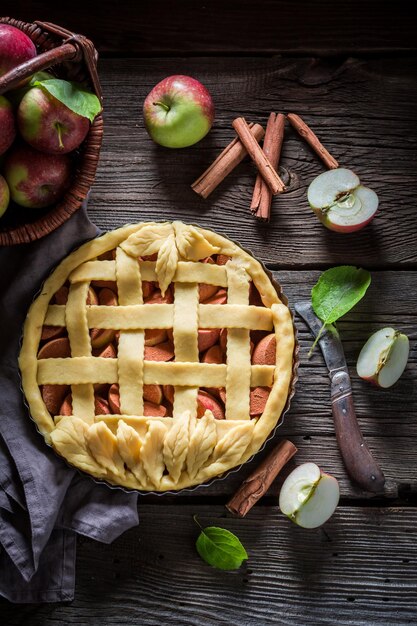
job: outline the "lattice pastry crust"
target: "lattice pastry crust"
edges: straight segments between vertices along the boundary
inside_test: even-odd
[[[92,475],[114,484],[136,489],[158,491],[174,490],[202,483],[248,460],[261,446],[279,420],[290,390],[294,347],[294,329],[289,309],[280,300],[261,264],[237,245],[216,233],[178,222],[168,223],[145,223],[126,226],[87,243],[63,260],[47,280],[28,313],[19,360],[24,391],[31,414],[48,443],[71,464]],[[201,358],[199,335],[207,329],[228,329],[223,363]],[[251,332],[275,335],[276,349],[272,364],[251,363]],[[147,336],[156,330],[170,334],[173,356],[162,361],[147,358]],[[153,414],[144,398],[144,389],[172,389],[170,417],[162,404]],[[69,354],[53,358],[42,346],[43,339],[61,331],[67,336],[59,344],[67,346]],[[90,297],[91,285],[116,285],[117,298],[105,306]],[[71,410],[51,408],[45,395],[49,389],[70,391]],[[223,389],[224,414],[215,416],[211,410],[201,411],[199,397],[213,397]],[[262,414],[251,417],[251,390],[267,388],[269,393]],[[114,346],[105,354],[94,349],[93,333],[110,334]],[[201,302],[201,285],[227,293],[226,304],[212,299]],[[118,406],[101,399],[98,409],[96,391],[118,386]],[[157,303],[144,299],[145,285],[161,291]],[[56,293],[67,289],[66,304],[57,303]],[[257,289],[259,303],[250,305],[252,287]]]

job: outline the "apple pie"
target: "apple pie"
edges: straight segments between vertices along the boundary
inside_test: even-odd
[[[277,424],[288,402],[295,376],[295,338],[292,317],[280,291],[257,260],[238,245],[212,231],[179,222],[145,223],[125,226],[86,243],[62,261],[46,281],[28,313],[19,360],[23,387],[30,413],[47,442],[74,467],[112,484],[144,491],[171,491],[200,484],[244,463],[259,450]]]

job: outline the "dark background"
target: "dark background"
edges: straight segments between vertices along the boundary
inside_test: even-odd
[[[180,53],[205,55],[217,53],[221,54],[252,53],[267,55],[276,53],[325,55],[334,54],[397,52],[415,51],[417,42],[416,7],[414,2],[405,0],[390,2],[374,0],[348,0],[344,2],[281,0],[206,0],[144,0],[119,2],[108,0],[75,0],[71,2],[54,2],[42,0],[2,0],[1,14],[28,21],[39,20],[51,21],[91,37],[100,52],[113,55],[146,55]]]

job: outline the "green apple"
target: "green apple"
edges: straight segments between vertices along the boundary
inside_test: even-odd
[[[322,472],[316,464],[309,462],[299,466],[289,474],[282,486],[279,498],[279,505],[282,513],[289,517],[296,524],[305,528],[317,528],[327,521],[335,511],[339,500],[339,485],[335,478]]]
[[[4,214],[9,204],[10,196],[8,185],[5,179],[0,174],[0,217]]]
[[[214,105],[209,92],[201,83],[192,77],[180,75],[174,75],[166,78],[156,85],[146,97],[143,108],[143,113],[146,127],[149,134],[156,143],[169,148],[181,148],[193,145],[199,141],[210,131],[214,118]]]
[[[377,331],[371,335],[363,347],[359,355],[357,363],[357,372],[360,377],[371,382],[380,387],[387,388],[393,385],[401,376],[406,366],[409,356],[409,340],[406,335],[390,327],[386,327]]]

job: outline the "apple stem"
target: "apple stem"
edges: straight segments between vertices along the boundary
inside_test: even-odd
[[[326,328],[326,324],[323,324],[311,347],[308,353],[307,358],[310,359],[315,348],[321,336]]]
[[[153,102],[153,105],[156,106],[160,106],[168,112],[170,111],[170,107],[166,104],[160,101],[156,101],[158,102]]]
[[[61,125],[58,123],[56,123],[56,127],[58,135],[59,145],[60,148],[64,148],[64,145],[62,141],[62,132]]]
[[[204,531],[204,530],[200,523],[199,523],[196,513],[193,517],[193,519],[196,524],[203,533]]]

